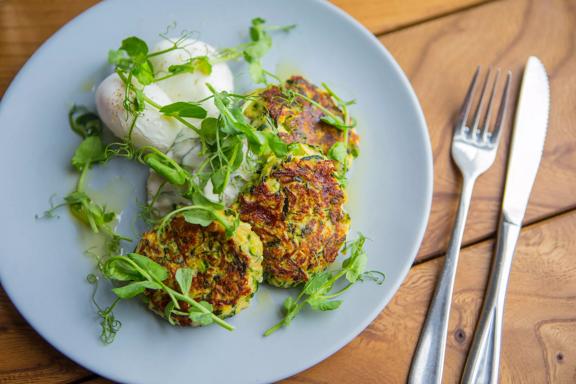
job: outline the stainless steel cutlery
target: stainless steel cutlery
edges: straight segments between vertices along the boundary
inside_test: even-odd
[[[530,57],[527,62],[518,101],[508,163],[505,190],[500,218],[496,248],[482,310],[461,380],[462,384],[498,383],[498,376],[505,296],[514,252],[521,228],[524,215],[542,155],[547,128],[550,99],[548,81],[544,65],[535,57]],[[462,237],[475,180],[493,164],[507,111],[510,87],[511,73],[507,72],[495,124],[490,124],[499,76],[499,70],[491,81],[490,73],[486,74],[471,125],[467,123],[479,74],[479,68],[474,75],[455,127],[452,142],[452,157],[462,174],[463,180],[459,208],[445,259],[445,264],[435,290],[412,363],[408,381],[412,384],[441,384],[451,299]],[[489,100],[484,108],[484,101],[487,96]],[[480,118],[485,108],[484,118]]]
[[[412,364],[408,382],[412,384],[439,384],[441,380],[451,300],[461,242],[474,184],[478,176],[485,172],[494,162],[508,105],[511,73],[507,73],[503,92],[499,102],[499,109],[495,124],[490,124],[500,72],[497,70],[491,85],[483,120],[482,118],[488,85],[491,79],[490,72],[486,74],[475,112],[470,125],[467,124],[480,71],[479,67],[475,73],[467,93],[458,119],[456,123],[452,140],[452,158],[462,173],[463,181],[459,207],[440,280],[437,284]]]
[[[544,65],[535,57],[529,57],[523,77],[515,119],[508,164],[504,196],[502,204],[496,249],[482,311],[480,317],[461,380],[463,384],[490,383],[497,383],[502,332],[502,322],[506,290],[513,257],[523,220],[542,155],[547,129],[550,100],[548,80]]]

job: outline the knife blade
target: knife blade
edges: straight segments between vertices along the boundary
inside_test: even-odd
[[[494,384],[498,382],[498,377],[505,297],[510,272],[517,241],[519,237],[523,219],[542,156],[547,129],[550,104],[550,95],[547,75],[543,64],[535,57],[530,57],[527,62],[519,95],[519,100],[516,112],[510,150],[502,208],[495,253],[483,306],[461,379],[461,384]]]
[[[506,220],[517,225],[521,225],[536,176],[542,155],[547,129],[550,100],[550,95],[547,75],[544,66],[538,58],[532,56],[527,61],[520,91],[513,131],[512,141],[508,164],[504,196],[502,207],[503,215]]]

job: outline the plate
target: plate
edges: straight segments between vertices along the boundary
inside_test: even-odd
[[[403,72],[385,48],[364,28],[337,8],[323,1],[209,1],[173,0],[163,1],[103,1],[64,26],[37,51],[14,80],[0,105],[0,142],[4,143],[0,156],[4,174],[0,200],[4,219],[0,231],[0,277],[4,288],[24,318],[52,345],[84,367],[113,380],[126,383],[150,383],[188,381],[218,383],[267,383],[285,378],[318,363],[348,343],[376,317],[400,286],[415,257],[427,223],[432,193],[432,157],[425,123],[419,104]],[[82,252],[93,244],[64,209],[57,220],[35,220],[35,216],[48,208],[50,195],[64,196],[73,188],[76,176],[68,164],[79,139],[68,129],[67,112],[73,103],[93,105],[93,87],[112,70],[105,62],[108,50],[117,47],[123,38],[136,34],[152,44],[169,25],[176,31],[197,30],[199,38],[219,47],[232,46],[246,40],[249,21],[258,15],[274,25],[298,24],[289,34],[275,33],[273,48],[264,60],[265,67],[284,75],[290,72],[301,73],[315,83],[324,81],[346,99],[357,99],[353,110],[362,139],[360,156],[354,166],[348,208],[353,220],[352,232],[361,231],[371,239],[367,247],[370,269],[382,270],[388,277],[382,286],[364,282],[348,292],[339,311],[324,313],[303,312],[290,326],[264,339],[262,332],[280,319],[280,304],[289,291],[262,287],[249,308],[229,321],[238,328],[232,333],[214,326],[197,329],[174,328],[150,313],[137,301],[124,302],[115,313],[123,326],[114,343],[105,347],[99,340],[98,319],[89,298],[93,290],[84,277],[94,269],[94,259]],[[119,231],[136,235],[142,228],[137,219],[137,201],[144,201],[145,169],[121,160],[93,172],[89,182],[111,206],[129,205],[122,215]],[[248,76],[242,63],[233,65],[241,89]],[[108,303],[112,296],[103,289],[96,295],[99,302]]]

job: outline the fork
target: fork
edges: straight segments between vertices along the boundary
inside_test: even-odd
[[[456,219],[446,255],[443,270],[433,296],[413,360],[408,380],[409,384],[440,384],[441,382],[452,294],[462,238],[475,180],[490,167],[494,162],[508,105],[508,100],[511,77],[511,72],[507,74],[496,120],[493,129],[489,131],[497,84],[500,76],[500,71],[496,70],[482,125],[480,123],[484,101],[491,70],[486,74],[473,118],[471,128],[467,123],[480,71],[479,66],[474,74],[454,129],[451,152],[454,161],[462,174],[463,180],[460,200]]]

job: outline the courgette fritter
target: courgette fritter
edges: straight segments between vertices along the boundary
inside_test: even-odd
[[[323,270],[335,260],[349,230],[350,218],[343,208],[346,198],[345,192],[335,176],[336,164],[319,154],[289,155],[285,160],[274,159],[263,168],[261,182],[240,195],[237,208],[243,221],[251,224],[254,231],[259,235],[264,247],[264,278],[267,283],[280,287],[291,287],[307,281],[313,275]]]
[[[174,289],[179,290],[175,277],[176,271],[180,268],[187,267],[193,270],[194,274],[189,296],[198,301],[206,301],[213,306],[213,312],[222,318],[232,316],[248,306],[262,279],[262,244],[258,236],[251,229],[249,224],[240,223],[232,237],[227,239],[224,227],[216,221],[206,227],[186,222],[182,216],[176,216],[161,232],[155,229],[144,233],[135,251],[148,257],[168,270],[169,276],[164,283]],[[144,295],[150,309],[163,317],[166,306],[170,301],[168,295],[158,290],[147,290]],[[187,316],[171,315],[176,324],[184,326],[197,326]],[[189,306],[185,303],[179,303],[185,312]]]
[[[325,156],[335,143],[344,141],[344,132],[333,126],[326,123],[320,119],[326,114],[323,110],[297,94],[303,95],[307,98],[311,99],[338,117],[342,118],[343,114],[327,91],[316,86],[300,76],[291,76],[282,86],[272,85],[260,91],[256,102],[252,103],[245,113],[257,125],[261,124],[264,128],[266,118],[271,119],[278,130],[278,136],[286,143],[301,143],[318,147]],[[359,137],[355,130],[351,128],[349,135],[348,150],[352,157],[356,157],[358,153]]]

